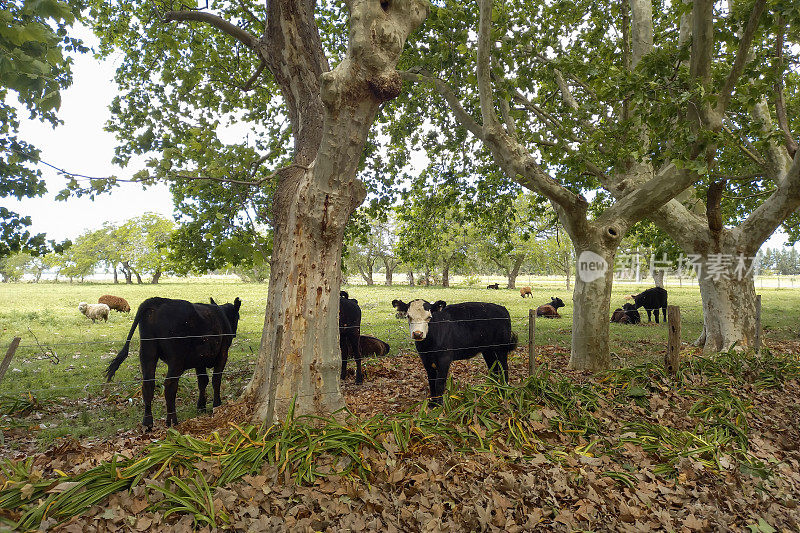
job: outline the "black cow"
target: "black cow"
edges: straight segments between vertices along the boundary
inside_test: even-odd
[[[211,298],[211,304],[193,303],[183,300],[154,297],[146,300],[139,306],[124,347],[107,368],[106,375],[109,382],[129,354],[130,342],[136,328],[140,328],[140,346],[139,355],[143,378],[142,392],[145,410],[143,425],[148,429],[153,427],[152,402],[155,386],[155,372],[158,359],[164,360],[168,367],[164,386],[167,412],[166,423],[168,427],[178,423],[175,405],[179,377],[188,369],[194,368],[198,377],[199,394],[197,409],[204,412],[206,406],[207,368],[213,368],[213,408],[221,405],[220,389],[223,370],[227,361],[229,349],[237,330],[241,300],[237,297],[233,304],[229,303],[220,306]]]
[[[629,303],[625,303],[622,308],[615,309],[611,318],[611,322],[623,324],[637,324],[641,322],[641,315],[634,305]]]
[[[551,297],[551,303],[543,305],[538,307],[536,311],[536,316],[539,316],[549,318],[561,318],[557,310],[557,309],[561,307],[565,307],[565,305],[561,299],[556,297]]]
[[[631,295],[627,298],[634,300],[634,308],[644,307],[647,312],[649,323],[651,320],[651,311],[655,311],[655,322],[659,324],[659,308],[663,311],[664,322],[667,323],[667,301],[668,297],[667,292],[664,288],[658,287],[653,287],[642,292],[637,295]]]
[[[432,304],[424,300],[419,299],[406,303],[394,299],[392,305],[398,310],[397,317],[408,317],[410,333],[428,376],[432,403],[441,403],[450,366],[453,361],[468,359],[481,352],[490,371],[505,381],[508,376],[507,356],[517,345],[517,336],[511,329],[510,315],[505,307],[492,303],[472,302],[448,305],[442,300]]]
[[[356,299],[350,299],[347,291],[340,291],[339,329],[340,337],[340,348],[342,360],[341,373],[340,377],[343,381],[346,376],[347,362],[349,358],[353,358],[356,363],[356,384],[362,384],[364,375],[361,364],[362,356],[360,340],[361,310]]]
[[[487,286],[487,289],[490,289],[499,290],[499,283],[495,283]]]
[[[360,335],[359,342],[360,350],[362,358],[365,358],[371,356],[380,357],[388,355],[390,348],[389,344],[375,337],[366,335]]]

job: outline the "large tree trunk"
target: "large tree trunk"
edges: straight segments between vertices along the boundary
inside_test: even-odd
[[[406,38],[427,16],[427,4],[415,1],[383,3],[355,0],[348,3],[350,14],[349,46],[346,57],[333,71],[319,73],[322,50],[313,15],[314,2],[269,2],[268,27],[277,56],[265,54],[264,61],[279,62],[281,54],[289,55],[288,61],[272,68],[287,100],[293,100],[296,147],[295,164],[280,175],[274,207],[275,243],[271,261],[270,283],[260,350],[254,374],[244,396],[256,406],[254,419],[268,423],[285,418],[293,404],[295,415],[309,414],[326,415],[344,406],[339,383],[341,361],[338,324],[342,242],[346,221],[365,196],[365,188],[355,176],[371,124],[381,103],[398,96],[401,86],[395,67]],[[278,328],[284,330],[278,344]],[[322,108],[314,109],[316,102],[322,102]]]
[[[660,269],[653,269],[652,276],[654,280],[655,286],[663,288],[664,287],[664,283],[665,271]]]
[[[160,278],[162,274],[162,272],[160,268],[154,272],[152,277],[151,284],[158,284]]]
[[[409,270],[407,273],[407,277],[408,285],[412,287],[416,286],[415,285],[415,282],[413,270]]]
[[[112,268],[113,272],[113,279],[114,284],[118,284],[119,282],[117,268],[115,264]]]
[[[609,343],[609,314],[613,274],[613,266],[616,249],[606,249],[596,246],[578,248],[578,239],[573,238],[573,243],[576,243],[577,271],[573,294],[573,324],[571,350],[569,367],[577,369],[595,371],[607,369],[611,366]]]
[[[449,265],[445,264],[442,271],[442,286],[446,288],[450,288],[449,279]]]
[[[735,344],[737,348],[754,347],[756,329],[754,281],[752,277],[741,279],[709,279],[704,275],[698,278],[703,302],[703,315],[704,323],[701,338],[704,352],[717,352],[730,349]]]

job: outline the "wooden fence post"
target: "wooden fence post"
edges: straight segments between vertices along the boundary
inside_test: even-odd
[[[534,309],[529,309],[529,339],[528,343],[529,355],[529,376],[534,374],[536,371],[535,340],[535,318],[536,314]]]
[[[20,337],[14,337],[10,345],[0,366],[0,382],[2,382],[4,376],[16,351],[16,350],[20,343],[21,339]]]
[[[756,322],[755,327],[756,329],[755,334],[754,345],[755,353],[760,356],[761,344],[762,331],[761,316],[761,294],[756,295],[756,301],[755,318]]]
[[[679,306],[674,306],[670,305],[667,309],[668,315],[668,342],[667,351],[665,357],[665,368],[668,373],[674,375],[677,371],[679,367],[681,342],[681,318]]]
[[[276,397],[275,399],[278,379],[277,374],[279,365],[278,362],[284,327],[280,324],[277,329],[274,343],[272,351],[272,361],[269,379],[267,414],[266,420],[267,424],[273,424],[273,420]]]

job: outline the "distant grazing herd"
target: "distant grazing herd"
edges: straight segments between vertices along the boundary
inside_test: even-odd
[[[143,376],[142,392],[145,408],[143,424],[147,429],[153,426],[152,403],[155,387],[155,369],[159,359],[166,363],[165,396],[167,411],[166,426],[178,424],[175,405],[179,377],[187,370],[194,369],[198,379],[199,394],[197,409],[206,410],[206,390],[209,380],[207,369],[212,367],[213,407],[221,405],[220,387],[229,349],[237,331],[241,299],[220,306],[211,298],[209,304],[155,297],[147,299],[139,306],[124,346],[105,371],[109,382],[129,354],[131,338],[138,326],[141,340],[139,357]],[[505,306],[484,302],[447,303],[441,300],[431,303],[420,298],[407,302],[392,300],[397,316],[408,320],[410,334],[427,375],[432,403],[441,403],[450,367],[453,361],[468,359],[481,353],[491,373],[501,380],[508,380],[508,354],[517,347],[518,338],[511,328],[510,314]],[[342,364],[340,379],[345,380],[348,360],[353,359],[356,366],[355,384],[362,384],[365,374],[361,364],[364,357],[387,355],[391,347],[376,337],[361,334],[361,310],[356,299],[341,290],[339,301],[339,327]],[[667,291],[657,286],[626,298],[634,301],[612,311],[611,323],[636,324],[642,322],[638,309],[644,307],[650,322],[651,312],[655,311],[655,322],[659,324],[659,309],[666,323]],[[110,311],[130,312],[130,306],[124,298],[103,294],[96,304],[80,303],[77,310],[94,322],[100,319],[108,322]],[[536,317],[561,318],[558,309],[566,306],[559,297],[551,297],[551,301],[536,308]],[[530,286],[520,288],[521,297],[534,297]],[[492,290],[499,290],[499,283],[486,286]]]

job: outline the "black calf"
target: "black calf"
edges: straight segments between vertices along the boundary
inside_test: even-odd
[[[349,358],[353,358],[356,363],[356,384],[362,384],[364,375],[361,364],[362,358],[360,343],[361,310],[356,299],[350,299],[348,293],[344,291],[340,291],[339,329],[340,337],[340,349],[342,358],[342,362],[340,378],[344,380],[346,376],[347,362]]]
[[[222,374],[227,361],[229,349],[237,330],[241,301],[237,297],[232,304],[217,305],[212,298],[211,304],[193,303],[183,300],[156,298],[146,299],[139,307],[123,348],[106,370],[107,381],[111,381],[116,371],[129,354],[130,342],[135,330],[139,327],[141,340],[139,357],[142,371],[142,392],[145,410],[143,424],[148,429],[153,427],[152,404],[155,386],[155,371],[158,360],[163,360],[168,367],[164,385],[167,412],[166,423],[168,427],[178,423],[175,405],[179,377],[188,369],[194,368],[198,378],[199,394],[197,409],[204,412],[206,406],[207,368],[213,368],[212,384],[214,396],[213,407],[221,405],[220,391]]]

